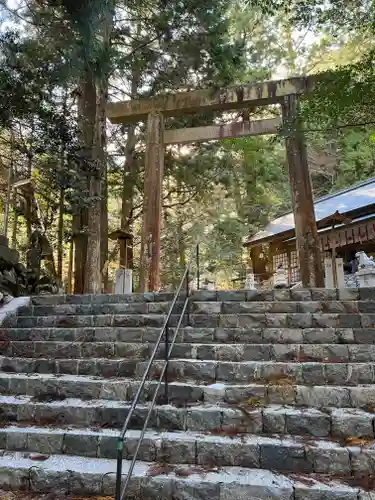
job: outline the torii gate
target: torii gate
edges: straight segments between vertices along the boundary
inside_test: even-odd
[[[165,145],[170,144],[183,143],[277,133],[278,128],[283,122],[286,130],[286,148],[290,179],[301,280],[304,287],[324,287],[324,280],[320,248],[314,211],[312,187],[308,166],[306,146],[298,114],[298,95],[311,91],[314,81],[313,77],[302,77],[226,88],[217,90],[210,89],[162,95],[151,98],[108,103],[107,114],[112,123],[133,123],[139,121],[147,121],[147,138],[145,164],[143,228],[141,251],[141,270],[140,283],[142,291],[153,291],[159,289],[161,219],[162,211],[162,191]],[[278,118],[251,122],[244,122],[164,131],[164,116],[178,116],[210,110],[222,111],[271,104],[281,104],[283,120]]]

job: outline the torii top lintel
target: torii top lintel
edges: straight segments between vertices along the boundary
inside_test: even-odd
[[[261,105],[274,104],[280,102],[284,96],[291,94],[301,94],[311,91],[315,77],[308,76],[243,85],[218,89],[208,89],[160,95],[146,99],[142,98],[133,100],[109,103],[107,107],[107,115],[112,123],[127,123],[145,120],[150,112],[162,112],[168,116],[175,116],[209,110],[225,110],[243,108],[247,105]]]

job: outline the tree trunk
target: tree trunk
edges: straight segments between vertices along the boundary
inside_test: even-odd
[[[97,117],[99,125],[99,130],[98,137],[99,141],[98,154],[98,158],[101,168],[101,209],[100,232],[100,265],[102,285],[103,291],[106,292],[108,288],[108,264],[107,266],[108,256],[108,181],[107,150],[106,109],[108,97],[108,77],[103,82],[103,87],[99,89],[99,97],[97,113]]]
[[[86,207],[77,207],[76,212],[73,216],[73,223],[72,225],[75,251],[74,254],[74,294],[84,294],[84,276],[86,264],[87,244],[87,224],[88,212]]]
[[[18,210],[17,203],[18,195],[17,188],[14,188],[12,194],[12,202],[13,220],[12,227],[11,248],[16,250],[17,244],[17,240],[18,218]],[[14,180],[18,179],[17,178],[17,167],[14,161],[14,137],[13,128],[11,128],[11,166],[14,176]]]
[[[98,160],[100,164],[101,172],[101,208],[100,231],[100,266],[102,285],[102,290],[107,293],[108,287],[108,226],[108,176],[107,153],[107,133],[106,124],[107,118],[106,113],[106,109],[108,98],[108,75],[105,76],[99,90],[99,96],[97,112],[97,118],[99,127],[98,134]],[[106,43],[110,43],[110,34],[113,22],[112,17],[109,16],[106,22],[110,25],[105,31],[107,38]]]
[[[29,242],[32,232],[33,207],[34,195],[34,191],[32,185],[26,185],[25,194],[26,208],[25,213],[27,236]],[[31,127],[31,132],[30,143],[27,148],[27,176],[29,179],[32,177],[33,165],[34,154],[33,153],[34,137],[35,129],[35,124],[33,121]]]
[[[90,160],[92,153],[92,149],[93,137],[90,143],[90,135],[93,136],[94,125],[89,124],[87,104],[92,90],[84,75],[83,75],[80,82],[80,92],[78,100],[78,116],[79,138],[81,145],[81,156],[77,174],[78,181],[76,187],[76,199],[74,207],[72,227],[72,235],[74,242],[74,294],[84,294],[84,289],[85,273],[87,250],[87,239],[88,209],[84,204],[89,196],[88,187],[88,175],[86,162]],[[96,113],[96,99],[94,99],[94,108]],[[95,124],[95,115],[93,120]]]
[[[132,125],[128,127],[128,135],[125,156],[125,163],[123,173],[122,205],[121,216],[121,229],[125,231],[129,230],[130,220],[132,212],[133,206],[134,189],[135,187],[137,172],[137,164],[134,157],[134,150],[136,142],[135,127],[136,126]],[[120,265],[123,266],[127,260],[126,257],[126,241],[122,240],[120,242]]]
[[[101,199],[102,193],[101,175],[102,173],[101,166],[98,155],[93,161],[93,164],[90,181],[90,205],[88,223],[88,242],[85,281],[85,293],[97,294],[102,292],[101,261],[101,229],[102,203]],[[96,141],[100,142],[98,136]]]
[[[85,109],[84,117],[86,130],[84,145],[89,176],[89,205],[87,225],[87,246],[86,261],[84,279],[84,293],[100,293],[101,288],[100,269],[100,230],[101,208],[101,173],[97,155],[98,151],[94,144],[99,142],[97,131],[97,120],[96,87],[93,75],[90,71],[87,71],[85,84],[86,92],[86,97],[84,105]]]
[[[182,207],[176,207],[177,215],[177,225],[176,232],[178,248],[178,255],[180,272],[180,276],[182,276],[186,268],[187,263],[186,260],[186,244],[184,230],[184,217],[182,213]],[[181,195],[182,187],[180,178],[177,179],[177,185],[178,197],[182,196]]]
[[[182,276],[185,271],[187,265],[186,256],[186,251],[185,236],[183,228],[183,221],[180,215],[178,215],[177,227],[176,229],[178,245],[178,253],[180,273],[179,272],[178,282],[181,278],[180,277]]]
[[[32,225],[33,197],[33,193],[32,186],[28,185],[25,190],[25,198],[26,204],[25,208],[26,232],[28,241],[30,241],[31,236],[32,232]],[[33,156],[30,152],[27,159],[27,175],[30,179],[32,175],[32,168]]]
[[[64,230],[64,197],[64,190],[65,189],[61,188],[59,198],[59,208],[58,231],[58,244],[57,269],[57,275],[61,284],[63,273],[63,252]]]
[[[65,186],[63,180],[65,167],[66,153],[66,147],[64,142],[62,142],[61,147],[59,163],[60,190],[59,197],[59,207],[58,230],[58,239],[57,258],[57,275],[61,285],[63,281],[63,265],[64,237],[64,225],[65,203]],[[67,110],[68,91],[66,87],[62,104],[62,110],[64,115],[66,114]]]
[[[104,170],[102,178],[101,195],[101,216],[100,229],[101,233],[100,250],[100,267],[102,274],[102,283],[103,291],[107,293],[108,287],[108,266],[105,265],[108,260],[108,196],[107,173],[107,163],[104,158],[103,166]],[[105,151],[103,147],[103,151],[105,155]]]
[[[68,272],[67,275],[67,294],[71,294],[73,290],[72,286],[73,270],[73,263],[74,245],[73,238],[71,238],[69,250]]]
[[[15,188],[13,191],[12,201],[13,215],[12,233],[11,242],[11,247],[12,249],[16,249],[17,245],[17,240],[18,220],[17,197],[17,191]]]
[[[137,165],[134,153],[137,140],[136,133],[135,135],[136,126],[132,124],[128,128],[128,132],[125,155],[125,163],[123,173],[122,207],[121,214],[121,229],[125,231],[129,229],[131,216],[133,208],[134,189],[136,183],[138,166]],[[134,67],[132,71],[131,92],[131,98],[136,99],[140,80],[139,70]],[[128,262],[127,256],[126,241],[121,240],[120,243],[120,266]]]
[[[106,183],[102,180],[106,175],[106,110],[108,98],[108,87],[111,37],[113,25],[114,10],[112,5],[107,5],[106,10],[103,14],[102,26],[103,50],[107,55],[107,68],[102,68],[97,87],[97,101],[95,99],[94,140],[92,168],[90,172],[90,207],[88,223],[88,242],[85,281],[85,286],[84,288],[86,293],[100,293],[102,290],[102,270],[107,259],[108,255],[108,244],[107,240],[108,236],[107,221],[107,190]],[[105,237],[105,242],[104,249],[101,249],[101,242]],[[105,219],[104,226],[101,231],[101,222],[104,218]],[[102,199],[104,193],[106,199]]]

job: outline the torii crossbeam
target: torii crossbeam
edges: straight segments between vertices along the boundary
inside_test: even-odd
[[[225,138],[276,133],[282,122],[286,122],[286,146],[296,231],[297,249],[299,257],[301,280],[304,287],[324,287],[323,270],[315,217],[311,181],[308,168],[306,147],[298,115],[298,95],[312,91],[316,77],[303,77],[232,87],[216,90],[211,89],[162,95],[151,98],[108,103],[107,114],[112,123],[131,123],[147,120],[147,137],[145,167],[143,231],[142,236],[140,285],[142,291],[153,291],[159,289],[161,220],[162,204],[162,189],[165,145],[170,144],[217,140]],[[197,113],[207,110],[217,110],[221,111],[244,108],[252,106],[265,106],[272,104],[281,104],[283,119],[278,118],[239,123],[164,131],[164,116],[178,116]]]

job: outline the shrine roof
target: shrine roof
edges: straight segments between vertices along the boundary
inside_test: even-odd
[[[314,203],[315,216],[318,224],[318,228],[328,227],[329,223],[325,221],[323,225],[318,222],[328,218],[336,212],[346,216],[352,220],[361,218],[375,213],[375,178],[371,178],[363,182],[356,184],[350,188],[344,189],[335,193],[330,194],[316,200]],[[284,237],[288,237],[294,235],[294,217],[293,212],[289,212],[269,222],[265,228],[254,235],[245,239],[244,246],[253,246]]]

